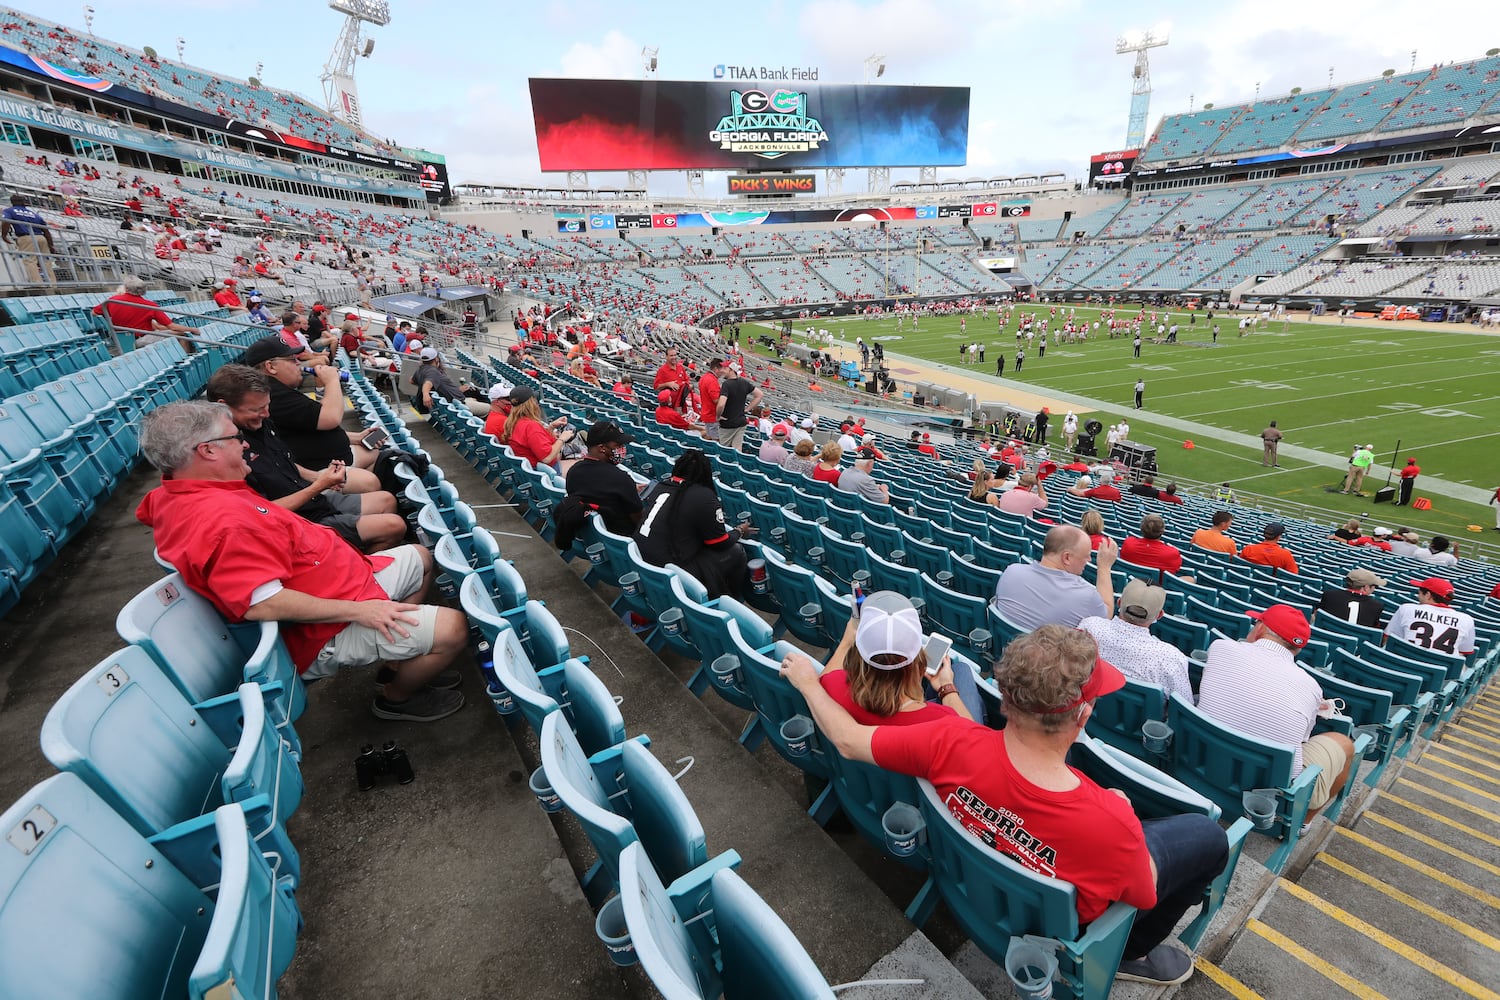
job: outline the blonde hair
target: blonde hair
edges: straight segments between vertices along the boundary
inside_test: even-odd
[[[542,416],[539,404],[536,398],[532,397],[514,406],[505,421],[504,432],[507,440],[512,437],[516,426],[522,419],[530,419],[542,423]]]
[[[882,669],[866,661],[856,648],[851,645],[844,660],[843,667],[846,672],[851,700],[862,709],[875,715],[886,717],[897,715],[906,698],[906,690],[912,686],[912,680],[921,677],[927,666],[925,650],[921,651],[913,662],[900,669]]]
[[[806,458],[812,455],[815,447],[811,439],[803,439],[796,444],[794,448],[794,454],[800,457]]]
[[[1019,476],[1018,487],[1025,489],[1031,489],[1037,487],[1039,480],[1035,473],[1027,472]]]
[[[973,468],[974,474],[974,482],[969,495],[969,499],[979,501],[986,500],[992,475],[982,459],[975,459]]]
[[[841,461],[843,450],[841,446],[835,441],[830,441],[823,445],[819,457],[821,461],[827,464],[837,464]]]
[[[1084,512],[1080,520],[1080,528],[1089,535],[1102,535],[1106,527],[1102,515],[1097,510],[1089,509]]]

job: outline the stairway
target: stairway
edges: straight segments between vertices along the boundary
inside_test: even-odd
[[[1500,828],[1500,692],[1491,689],[1466,708],[1422,754],[1376,794],[1352,828],[1337,826],[1321,850],[1295,879],[1278,878],[1226,952],[1214,962],[1199,958],[1197,975],[1176,992],[1180,998],[1290,998],[1319,996],[1500,998]]]

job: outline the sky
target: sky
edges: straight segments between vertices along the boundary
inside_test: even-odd
[[[939,178],[991,177],[1058,171],[1081,180],[1091,154],[1124,148],[1134,56],[1114,54],[1115,40],[1125,32],[1167,26],[1170,43],[1150,53],[1153,90],[1147,134],[1163,115],[1230,103],[1328,85],[1365,79],[1417,65],[1471,59],[1500,44],[1500,4],[1460,3],[1463,17],[1429,16],[1405,0],[1182,0],[1129,4],[1076,0],[761,0],[750,3],[602,0],[426,0],[390,0],[391,24],[368,29],[376,44],[371,58],[359,60],[356,77],[367,128],[378,135],[445,154],[453,181],[562,185],[566,177],[540,171],[526,79],[535,76],[643,78],[642,48],[658,48],[658,79],[710,80],[715,63],[819,68],[819,82],[863,83],[867,56],[884,55],[887,69],[880,83],[971,87],[968,163],[939,169]],[[344,18],[317,0],[93,0],[95,35],[172,55],[180,35],[188,63],[244,78],[264,62],[263,81],[322,102],[320,77]],[[83,5],[18,4],[81,30]],[[652,178],[649,189],[671,194],[684,188],[680,174]],[[595,188],[623,184],[624,174],[591,173]],[[864,190],[864,171],[850,171],[844,192]],[[914,170],[892,172],[892,180],[916,179]],[[722,193],[724,180],[710,178],[709,193]]]

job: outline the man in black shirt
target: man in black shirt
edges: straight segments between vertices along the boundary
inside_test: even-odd
[[[341,427],[346,405],[341,386],[339,369],[325,365],[314,366],[312,372],[322,392],[322,401],[315,401],[300,391],[304,371],[294,350],[278,337],[272,336],[253,343],[240,358],[240,363],[269,377],[271,417],[282,439],[301,465],[308,468],[322,468],[336,460],[361,471],[374,466],[378,451],[365,448],[359,443],[368,431],[348,432]],[[357,485],[370,486],[362,477],[355,477]]]
[[[633,535],[642,518],[643,506],[636,483],[627,472],[619,467],[624,447],[635,440],[617,425],[608,421],[598,421],[586,432],[587,449],[582,459],[570,468],[566,477],[567,496],[578,498],[589,512],[599,512],[609,532],[627,536]]]
[[[278,434],[270,415],[270,381],[265,375],[246,366],[230,364],[222,367],[210,377],[204,391],[208,400],[225,404],[249,449],[247,456],[251,471],[247,481],[252,488],[276,504],[339,533],[347,542],[367,553],[400,545],[406,535],[406,521],[396,512],[395,496],[385,491],[354,492],[349,479],[352,471],[336,460],[319,472],[300,466]]]
[[[1132,494],[1158,500],[1159,492],[1154,483],[1154,477],[1148,475],[1143,478],[1142,482],[1131,486],[1128,492]]]
[[[718,442],[736,452],[741,452],[748,425],[747,410],[758,405],[763,395],[760,389],[743,376],[734,376],[722,382],[717,408],[719,431]]]
[[[1386,585],[1387,581],[1367,569],[1353,569],[1346,575],[1346,588],[1329,588],[1323,592],[1316,610],[1324,611],[1340,619],[1373,628],[1381,628],[1385,605],[1372,595],[1376,589]]]

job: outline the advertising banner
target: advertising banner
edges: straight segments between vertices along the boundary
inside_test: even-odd
[[[1091,157],[1088,178],[1088,183],[1091,187],[1097,180],[1109,184],[1120,184],[1128,176],[1140,154],[1140,149],[1129,149],[1098,154]]]
[[[773,175],[732,175],[727,178],[727,190],[729,194],[807,194],[816,193],[816,174]]]
[[[682,81],[531,78],[529,82],[542,171],[661,169],[751,169],[772,163],[792,167],[954,166],[966,163],[970,89],[961,87],[825,85],[795,81],[777,84]]]

